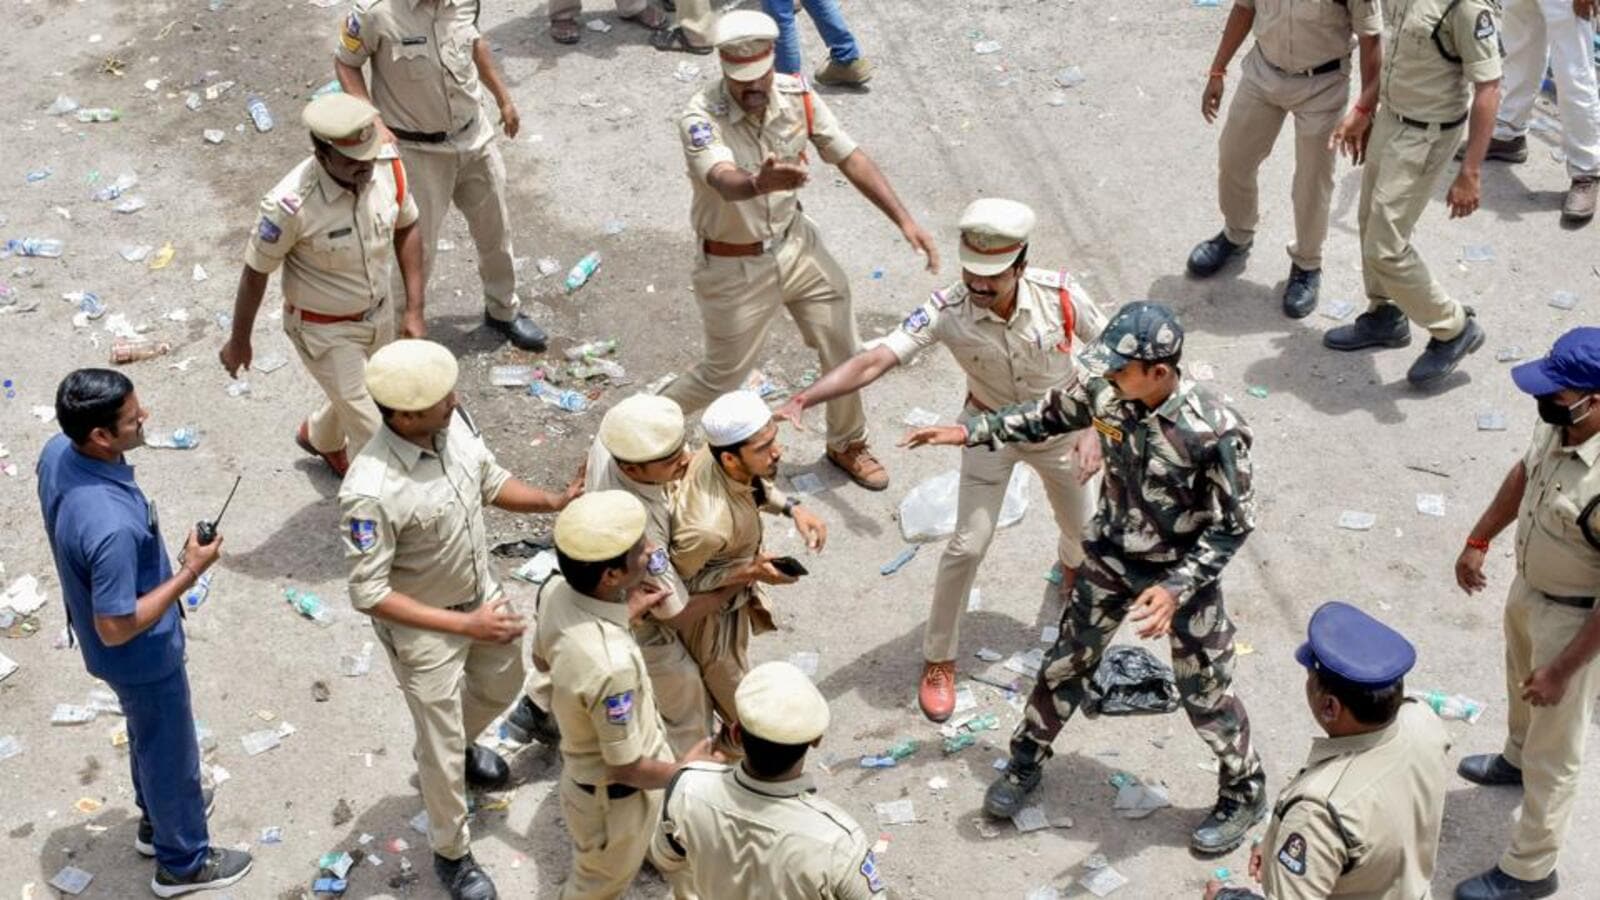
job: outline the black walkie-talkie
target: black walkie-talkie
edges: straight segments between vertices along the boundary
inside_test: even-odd
[[[206,546],[214,542],[217,537],[217,527],[226,511],[242,478],[238,475],[222,509],[214,520],[202,520],[198,521],[195,528],[197,541],[200,546]]]

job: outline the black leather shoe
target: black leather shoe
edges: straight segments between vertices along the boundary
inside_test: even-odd
[[[535,741],[553,748],[559,746],[560,736],[559,728],[554,716],[535,705],[530,698],[523,696],[517,705],[506,718],[505,723],[507,735],[521,743],[526,744]]]
[[[1009,818],[1021,809],[1027,795],[1037,788],[1042,779],[1042,767],[1033,763],[1023,763],[1013,758],[1007,768],[996,781],[992,783],[986,792],[983,805],[984,812],[992,818]]]
[[[1536,900],[1554,895],[1560,886],[1557,873],[1553,871],[1545,877],[1536,881],[1526,881],[1509,876],[1497,866],[1488,871],[1459,883],[1454,892],[1455,900]]]
[[[1323,345],[1333,350],[1350,351],[1376,346],[1396,348],[1408,346],[1411,342],[1409,321],[1402,310],[1393,304],[1387,304],[1377,309],[1360,314],[1352,324],[1337,327],[1324,334]]]
[[[1423,386],[1437,382],[1453,372],[1464,357],[1480,348],[1486,339],[1482,328],[1476,324],[1474,312],[1469,308],[1465,327],[1455,338],[1445,341],[1431,337],[1423,353],[1408,370],[1407,380],[1414,385]]]
[[[1250,242],[1243,244],[1235,244],[1227,239],[1224,232],[1219,232],[1217,235],[1196,245],[1189,256],[1186,269],[1193,275],[1202,278],[1214,275],[1233,257],[1247,254],[1251,246]]]
[[[1457,771],[1460,776],[1477,784],[1491,786],[1512,785],[1520,787],[1523,783],[1522,771],[1508,762],[1502,754],[1480,754],[1464,757],[1458,764]]]
[[[446,888],[452,900],[497,900],[497,891],[491,879],[469,853],[459,859],[451,860],[434,854],[434,868],[437,875]]]
[[[1190,847],[1197,855],[1216,856],[1230,852],[1242,843],[1253,826],[1267,815],[1268,806],[1264,793],[1259,795],[1249,803],[1225,797],[1219,797],[1210,814],[1192,833]]]
[[[1306,270],[1292,263],[1291,270],[1282,298],[1283,311],[1289,318],[1300,319],[1311,314],[1315,309],[1318,301],[1321,273],[1320,269]]]
[[[505,786],[510,780],[509,766],[499,755],[474,743],[468,749],[466,754],[465,775],[467,783],[474,787],[494,789]]]
[[[546,350],[548,338],[546,332],[531,319],[519,313],[512,320],[506,321],[496,319],[485,313],[484,319],[485,325],[499,332],[519,349],[537,352]]]

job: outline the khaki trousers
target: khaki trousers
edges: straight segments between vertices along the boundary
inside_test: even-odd
[[[575,20],[581,11],[582,0],[549,0],[549,20],[554,21],[564,20],[569,21]],[[626,17],[636,16],[642,12],[647,4],[647,0],[616,0],[616,8],[619,15]]]
[[[478,150],[458,150],[447,143],[435,145],[400,140],[398,144],[407,173],[408,187],[418,203],[427,279],[431,279],[443,221],[452,203],[464,215],[478,255],[478,267],[487,313],[498,320],[508,321],[516,317],[519,305],[506,198],[505,167],[497,144],[491,141]]]
[[[703,321],[704,359],[661,392],[679,404],[687,416],[698,412],[722,394],[739,389],[761,354],[772,320],[780,308],[786,308],[806,345],[818,353],[824,372],[848,360],[860,347],[846,275],[821,243],[819,234],[810,220],[799,214],[786,236],[760,256],[734,257],[702,255],[692,280]],[[837,450],[866,437],[866,420],[859,392],[853,392],[826,403],[828,448]]]
[[[1508,736],[1503,752],[1507,761],[1523,770],[1523,797],[1519,819],[1514,826],[1511,844],[1498,865],[1513,878],[1539,880],[1553,871],[1568,827],[1576,794],[1593,703],[1600,688],[1600,666],[1592,662],[1572,677],[1559,704],[1535,708],[1521,698],[1522,683],[1532,671],[1553,661],[1594,612],[1553,603],[1532,588],[1519,576],[1512,584],[1504,615],[1506,639],[1505,663],[1508,698]]]
[[[698,666],[715,710],[725,723],[737,722],[735,694],[741,680],[750,668],[748,651],[751,635],[774,630],[771,614],[763,600],[758,600],[747,590],[731,606],[705,616],[684,631],[683,640],[685,647]]]
[[[1391,303],[1399,306],[1411,321],[1428,330],[1433,338],[1451,341],[1466,327],[1465,309],[1435,281],[1410,239],[1420,217],[1448,166],[1467,126],[1463,124],[1445,131],[1436,125],[1423,128],[1403,124],[1394,113],[1380,108],[1373,123],[1363,175],[1358,215],[1363,258],[1363,278],[1371,312]]]
[[[351,454],[359,452],[377,431],[381,423],[380,415],[365,384],[365,363],[375,351],[395,339],[394,313],[387,300],[381,300],[364,321],[321,324],[304,322],[296,312],[284,309],[283,327],[288,340],[295,348],[307,371],[323,390],[327,400],[307,419],[310,444],[319,451],[329,453],[348,448]]]
[[[958,498],[956,530],[944,549],[937,573],[932,606],[925,631],[924,659],[939,662],[956,659],[960,625],[977,571],[991,543],[1012,471],[1018,463],[1026,464],[1039,475],[1059,529],[1058,558],[1068,568],[1077,568],[1084,560],[1083,542],[1086,526],[1093,517],[1100,477],[1079,486],[1075,468],[1065,456],[1076,435],[1064,435],[1036,444],[1007,444],[993,452],[986,447],[966,447],[962,453]]]
[[[698,743],[712,733],[713,725],[711,700],[699,666],[689,652],[683,640],[667,626],[652,625],[648,629],[636,628],[634,632],[650,678],[652,691],[666,732],[666,737],[675,757],[681,758]]]
[[[501,645],[478,643],[467,638],[374,620],[374,631],[385,648],[411,714],[416,732],[414,754],[417,759],[419,783],[428,817],[432,850],[445,858],[458,859],[469,851],[468,809],[464,769],[467,746],[516,698],[524,673],[519,641]]]
[[[710,46],[712,42],[711,28],[715,19],[710,0],[678,0],[675,16],[675,25],[681,28],[694,46]]]
[[[1258,171],[1276,142],[1286,115],[1294,114],[1295,166],[1291,197],[1295,219],[1295,241],[1287,247],[1291,261],[1302,269],[1315,270],[1322,267],[1322,250],[1327,234],[1337,155],[1326,145],[1344,112],[1349,92],[1349,73],[1343,70],[1312,76],[1286,75],[1271,67],[1258,45],[1248,54],[1241,67],[1241,80],[1228,111],[1219,146],[1219,206],[1224,217],[1226,238],[1238,245],[1252,241],[1259,218]]]
[[[608,798],[603,784],[592,794],[583,790],[569,777],[561,777],[559,790],[560,804],[567,828],[574,843],[573,869],[560,892],[561,900],[614,900],[627,892],[645,859],[650,858],[654,835],[660,826],[663,791],[639,791],[620,799]],[[691,900],[696,897],[687,868],[679,872],[665,875],[677,900]]]

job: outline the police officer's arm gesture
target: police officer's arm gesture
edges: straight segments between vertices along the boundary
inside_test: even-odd
[[[515,139],[520,129],[520,116],[515,104],[500,75],[487,42],[480,37],[474,41],[472,53],[474,62],[483,85],[495,99],[500,113],[504,132],[509,139]]]
[[[1219,112],[1225,86],[1224,79],[1227,67],[1250,31],[1255,17],[1255,9],[1235,2],[1232,7],[1211,66],[1201,101],[1201,112],[1207,124],[1213,122]]]
[[[1468,594],[1476,593],[1488,585],[1483,568],[1489,543],[1503,530],[1516,521],[1519,505],[1526,487],[1527,474],[1523,461],[1518,460],[1507,474],[1492,500],[1473,527],[1455,563],[1454,571],[1457,584]]]

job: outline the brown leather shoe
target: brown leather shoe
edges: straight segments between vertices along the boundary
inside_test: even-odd
[[[295,443],[307,454],[321,458],[334,472],[338,477],[343,478],[349,466],[346,450],[342,448],[336,451],[328,452],[319,451],[310,443],[308,422],[302,422],[295,436]]]
[[[840,468],[856,483],[864,488],[874,491],[883,491],[889,486],[889,477],[885,468],[870,451],[865,440],[858,441],[838,450],[827,450],[827,459]]]
[[[817,84],[829,86],[862,87],[870,80],[875,72],[875,65],[862,56],[848,63],[831,60],[814,73],[813,80]]]
[[[671,19],[661,10],[653,6],[648,5],[639,13],[632,16],[620,16],[623,20],[635,23],[651,31],[664,31],[671,25]]]
[[[945,722],[953,713],[956,701],[954,684],[955,678],[955,661],[926,662],[919,690],[919,706],[927,718],[935,722]]]
[[[552,39],[557,43],[565,45],[574,45],[579,42],[581,32],[578,24],[575,20],[564,19],[560,20],[552,20],[550,24],[549,33]]]
[[[1595,216],[1597,201],[1600,196],[1600,179],[1592,175],[1573,178],[1564,200],[1561,217],[1565,222],[1586,222]]]

